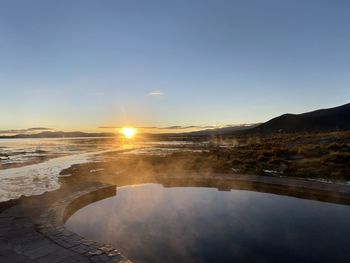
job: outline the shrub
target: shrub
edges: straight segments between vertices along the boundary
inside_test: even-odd
[[[266,163],[267,162],[270,160],[270,156],[266,155],[263,153],[264,154],[260,154],[257,158],[257,161],[260,162]]]
[[[337,151],[342,150],[347,148],[347,146],[344,142],[344,144],[337,143],[333,143],[329,145],[328,148],[331,151]]]
[[[279,158],[274,158],[267,163],[270,165],[277,165],[277,166],[289,164],[288,163],[286,160]]]
[[[312,158],[321,157],[328,153],[328,152],[329,151],[322,147],[317,145],[318,146],[310,145],[304,145],[306,146],[301,146],[298,151],[298,153],[302,156],[306,158]]]
[[[326,156],[323,160],[325,163],[342,164],[342,165],[350,167],[350,153],[338,152],[334,152]]]
[[[231,163],[233,166],[238,165],[242,165],[244,163],[243,160],[239,159],[233,159],[231,162]]]

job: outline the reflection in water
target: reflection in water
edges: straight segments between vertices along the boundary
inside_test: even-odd
[[[350,262],[350,227],[347,222],[350,215],[350,206],[340,205],[257,192],[237,190],[222,192],[212,188],[190,187],[181,187],[165,188],[158,184],[146,184],[135,187],[123,187],[117,189],[117,195],[89,205],[76,212],[67,222],[67,227],[85,237],[112,244],[128,257],[135,262]]]
[[[41,163],[50,159],[58,157],[89,152],[99,151],[119,147],[121,143],[115,138],[50,138],[52,139],[43,138],[41,139],[0,139],[0,169],[7,169],[15,167],[20,167],[36,163]]]
[[[58,189],[60,185],[58,179],[62,170],[68,168],[74,164],[80,164],[92,161],[103,161],[106,157],[101,154],[104,153],[118,151],[122,152],[128,150],[137,153],[140,147],[141,149],[149,148],[149,152],[154,152],[163,153],[162,149],[159,149],[160,144],[164,147],[165,153],[168,148],[179,146],[178,150],[182,150],[180,146],[194,144],[194,142],[184,142],[174,141],[170,142],[134,141],[133,144],[123,144],[123,141],[118,138],[62,138],[60,139],[0,139],[0,202],[6,201],[11,199],[18,198],[22,195],[28,196],[41,194],[48,191],[52,191]]]

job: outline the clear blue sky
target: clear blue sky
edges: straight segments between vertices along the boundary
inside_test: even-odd
[[[132,0],[40,0],[0,0],[0,129],[13,129],[42,126],[69,130],[73,129],[92,130],[104,125],[126,125],[148,126],[229,124],[259,122],[287,112],[298,113],[315,109],[335,106],[350,102],[350,1],[332,0],[243,0],[239,1],[197,0],[158,1]]]

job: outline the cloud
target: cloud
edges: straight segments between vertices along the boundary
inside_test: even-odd
[[[170,126],[166,127],[158,127],[158,129],[175,129],[173,130],[180,129],[184,129],[199,128],[204,128],[201,126]]]
[[[167,130],[176,130],[193,129],[205,129],[214,128],[217,126],[198,126],[193,125],[189,126],[169,126],[165,127],[147,126],[138,126],[134,128],[141,129],[150,129]],[[124,127],[122,126],[101,126],[97,128],[106,129],[118,129]]]
[[[33,128],[20,129],[2,130],[0,130],[0,134],[5,135],[21,134],[29,134],[35,132],[46,131],[53,130],[52,128],[42,127],[31,127]]]
[[[100,126],[97,128],[106,129],[119,129],[125,127],[125,126]],[[134,128],[141,129],[158,129],[158,127],[150,126],[138,126],[134,127],[133,125]],[[125,125],[127,126],[129,125]]]
[[[174,131],[179,130],[190,130],[188,129],[195,130],[214,129],[227,128],[233,127],[232,128],[238,127],[236,128],[243,127],[247,127],[252,126],[257,124],[236,124],[232,125],[228,124],[230,125],[196,125],[184,126],[178,125],[161,127],[153,126],[135,126],[135,128],[142,130],[161,130],[159,131],[172,130]],[[101,126],[97,128],[106,129],[119,129],[124,127],[122,126]]]
[[[165,95],[164,92],[163,92],[160,90],[154,90],[152,91],[147,95],[152,96],[161,96]]]
[[[53,130],[53,128],[41,127],[34,127],[26,129],[27,131],[31,131],[44,130]]]
[[[97,128],[104,129],[112,129],[123,128],[120,126],[101,126]]]

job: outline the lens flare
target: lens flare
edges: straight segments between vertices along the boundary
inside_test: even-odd
[[[120,132],[125,138],[130,139],[134,138],[137,133],[137,129],[130,127],[125,127],[123,128],[122,128]]]

